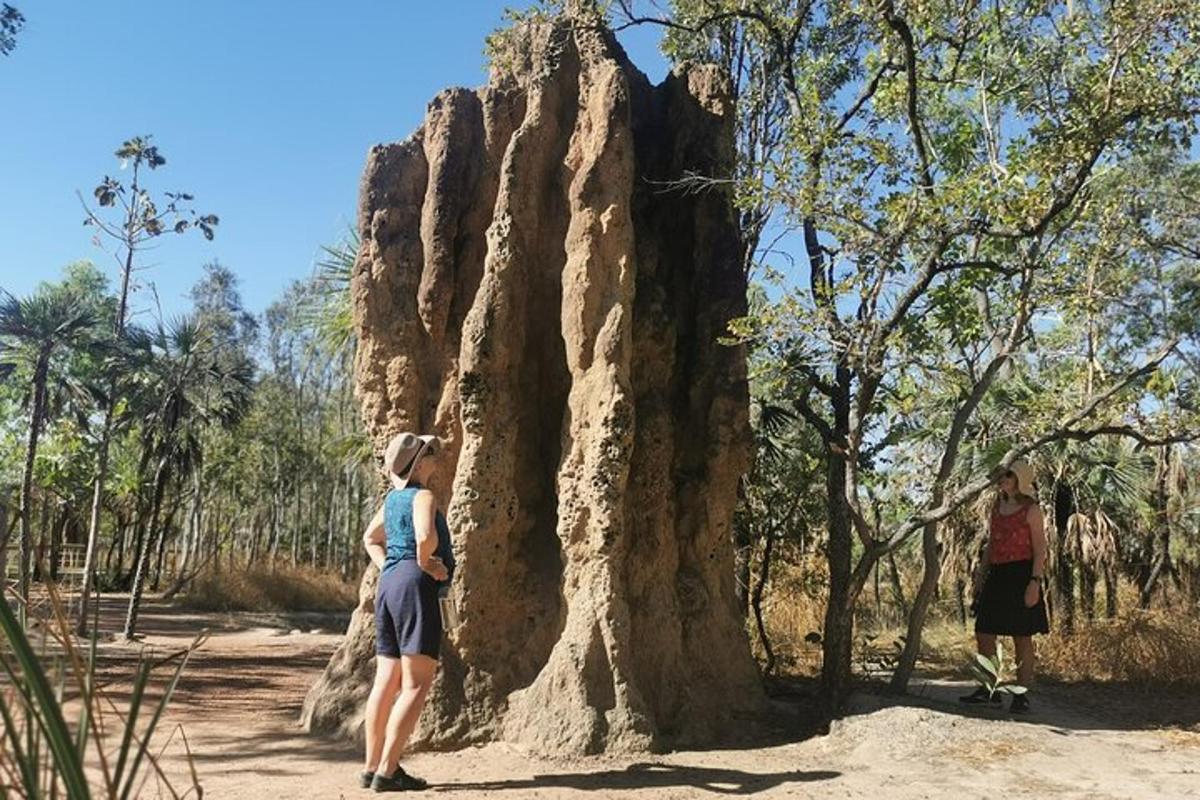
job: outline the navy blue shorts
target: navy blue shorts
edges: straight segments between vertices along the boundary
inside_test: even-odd
[[[381,576],[375,600],[376,630],[376,654],[398,658],[402,655],[425,655],[435,659],[439,658],[443,629],[438,599],[437,582],[419,567],[415,560],[402,560]]]

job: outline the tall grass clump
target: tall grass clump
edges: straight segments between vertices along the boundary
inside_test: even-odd
[[[206,634],[199,635],[188,648],[156,663],[141,655],[133,677],[129,705],[123,711],[96,681],[97,635],[94,628],[84,653],[76,646],[60,599],[50,585],[49,618],[38,621],[40,645],[36,651],[28,635],[34,628],[27,609],[14,594],[17,610],[0,600],[0,670],[5,683],[0,688],[0,797],[19,799],[51,798],[127,800],[139,796],[152,773],[173,797],[179,796],[163,773],[150,746],[181,675],[193,651],[202,644]],[[177,661],[158,701],[149,703],[145,693],[157,668]],[[193,768],[192,786],[200,791]],[[115,749],[110,739],[115,736],[119,740]]]
[[[357,605],[357,587],[341,578],[338,574],[305,566],[253,564],[242,568],[218,570],[209,569],[194,578],[182,600],[184,605],[194,610],[279,612],[294,611],[348,611]]]
[[[1069,636],[1057,633],[1039,640],[1039,668],[1047,675],[1069,682],[1116,682],[1158,686],[1200,686],[1200,619],[1184,607],[1165,610],[1149,610],[1131,609],[1110,620],[1095,620],[1079,626]]]

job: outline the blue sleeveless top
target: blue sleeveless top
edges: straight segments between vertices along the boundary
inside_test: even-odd
[[[386,535],[386,558],[381,574],[385,575],[403,560],[415,560],[417,555],[413,517],[413,502],[416,495],[423,487],[411,483],[406,489],[389,491],[385,499],[384,512],[384,527]],[[445,564],[452,579],[455,565],[449,528],[442,511],[437,511],[435,518],[435,526],[438,540],[435,553]]]

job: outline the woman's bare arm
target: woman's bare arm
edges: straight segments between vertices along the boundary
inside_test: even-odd
[[[384,506],[381,506],[369,523],[363,536],[364,547],[373,562],[381,571],[386,559],[386,533],[384,527]]]
[[[437,580],[444,581],[449,576],[445,565],[434,555],[438,542],[435,524],[436,512],[435,498],[430,490],[420,490],[413,501],[413,522],[417,553],[416,557],[419,567]]]
[[[1028,513],[1027,519],[1030,529],[1033,555],[1032,576],[1040,578],[1045,576],[1048,547],[1045,534],[1043,513],[1037,504],[1033,504]]]

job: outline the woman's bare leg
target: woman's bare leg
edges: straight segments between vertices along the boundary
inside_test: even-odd
[[[1018,669],[1018,683],[1027,688],[1031,687],[1035,676],[1036,655],[1032,636],[1013,637]]]
[[[990,658],[994,657],[996,653],[996,648],[997,636],[993,634],[983,633],[976,633],[977,647],[977,651],[981,654]]]
[[[400,659],[377,654],[375,679],[366,704],[365,723],[365,735],[366,745],[365,768],[367,772],[376,772],[382,755],[385,738],[385,727],[401,684],[402,673]]]
[[[400,690],[387,721],[387,734],[383,749],[383,756],[377,772],[389,776],[394,774],[402,751],[418,720],[436,671],[437,660],[423,655],[402,655],[400,659],[402,678]]]

